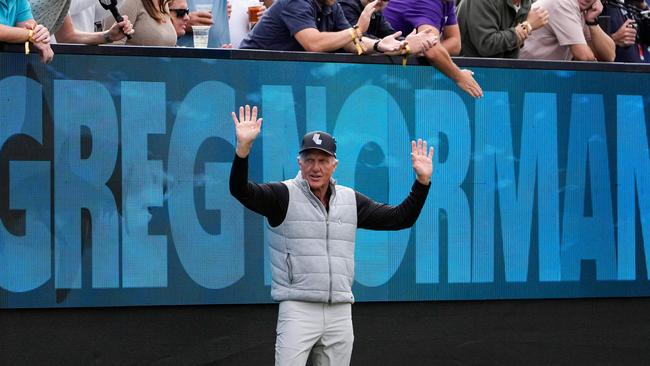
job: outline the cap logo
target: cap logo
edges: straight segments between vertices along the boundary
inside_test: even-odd
[[[317,133],[313,135],[312,139],[317,145],[321,145],[322,144],[322,140],[320,139],[320,135],[321,134]]]

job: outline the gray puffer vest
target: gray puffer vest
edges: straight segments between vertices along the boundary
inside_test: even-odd
[[[331,194],[328,213],[322,203],[311,191],[307,183],[298,172],[298,177],[283,182],[289,189],[289,202],[286,218],[279,226],[269,229],[269,240],[272,274],[272,286],[271,295],[275,301],[291,300],[329,303],[354,303],[354,298],[351,289],[354,276],[354,256],[357,221],[356,198],[354,190],[331,183]]]

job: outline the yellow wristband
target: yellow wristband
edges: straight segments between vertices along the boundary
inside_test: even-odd
[[[361,37],[359,34],[358,26],[352,26],[354,27],[349,28],[350,36],[351,34],[352,41],[356,49],[358,55],[364,54],[363,53],[365,48],[362,44],[360,38]]]
[[[355,30],[357,38],[361,39],[363,35],[361,31],[360,30],[358,25],[354,25],[356,26],[353,26],[354,31]]]
[[[349,32],[353,42],[355,42],[357,38],[358,38],[354,29],[355,28],[349,28]]]
[[[33,42],[33,37],[34,31],[30,29],[28,31],[28,38],[25,42],[25,53],[27,56],[30,52],[30,48],[29,43],[32,42]]]
[[[410,54],[410,46],[407,44],[406,44],[402,51],[403,58],[402,59],[402,66],[405,67],[407,63],[407,59],[409,54]]]
[[[358,55],[362,55],[364,51],[364,49],[361,44],[358,38],[354,40],[354,44]]]

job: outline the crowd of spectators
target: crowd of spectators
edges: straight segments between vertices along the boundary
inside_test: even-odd
[[[472,97],[482,97],[482,90],[470,70],[462,70],[453,62],[452,56],[554,60],[648,62],[649,31],[643,31],[649,23],[646,0],[285,0],[265,0],[265,6],[259,7],[258,20],[237,48],[317,52],[348,52],[356,54],[378,53],[394,56],[422,55]],[[44,63],[53,58],[50,42],[92,44],[115,43],[152,46],[192,46],[191,39],[192,26],[221,24],[227,31],[232,7],[228,0],[212,0],[212,11],[196,10],[194,0],[119,0],[118,9],[125,19],[119,23],[95,0],[0,0],[0,42],[23,43],[39,52]],[[211,47],[232,47],[222,34],[211,35]]]

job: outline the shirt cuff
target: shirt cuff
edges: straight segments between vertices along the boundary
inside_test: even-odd
[[[431,185],[431,179],[428,185],[425,185],[421,183],[416,179],[415,179],[412,189],[415,191],[427,191],[430,189]]]

